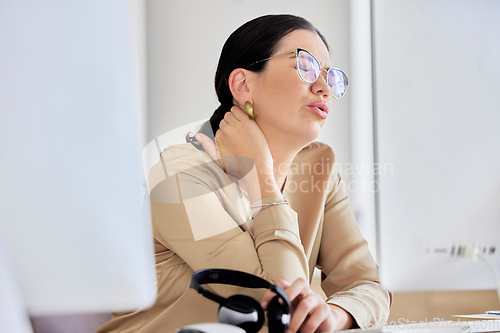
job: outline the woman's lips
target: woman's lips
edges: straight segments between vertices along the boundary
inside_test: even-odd
[[[314,102],[308,105],[309,108],[314,111],[317,115],[323,119],[326,119],[328,115],[329,109],[329,107],[327,103],[323,101],[316,101],[318,102]]]

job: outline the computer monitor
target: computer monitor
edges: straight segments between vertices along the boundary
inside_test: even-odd
[[[28,312],[32,315],[45,315],[71,313],[89,313],[133,310],[150,306],[156,299],[156,278],[150,217],[141,156],[143,140],[138,77],[136,72],[128,5],[126,1],[47,2],[7,0],[2,2],[0,13],[0,182],[0,244],[8,257]]]
[[[19,287],[15,280],[10,261],[7,257],[3,248],[0,243],[0,293],[3,297],[0,297],[0,321],[2,324],[2,330],[7,332],[24,333],[32,333],[32,331],[28,315],[26,311],[24,302],[21,295]]]
[[[459,253],[464,246],[477,246],[498,272],[500,268],[500,60],[500,22],[498,18],[500,3],[493,1],[375,1],[372,8],[375,121],[375,149],[377,165],[392,164],[391,172],[377,172],[378,256],[382,284],[392,291],[414,291],[496,289],[492,273],[486,264],[461,257]]]

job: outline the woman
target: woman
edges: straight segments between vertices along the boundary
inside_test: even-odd
[[[377,282],[377,268],[359,231],[342,186],[339,174],[333,167],[334,152],[324,144],[314,143],[327,117],[334,97],[341,98],[348,80],[340,70],[317,70],[331,67],[328,45],[324,37],[305,19],[289,15],[268,15],[248,22],[235,31],[226,42],[221,53],[215,81],[220,106],[195,137],[188,137],[188,143],[169,147],[162,155],[161,161],[151,169],[149,183],[153,221],[158,287],[158,300],[152,308],[138,312],[117,314],[97,332],[172,332],[177,328],[193,323],[217,321],[217,304],[202,297],[188,286],[193,272],[207,268],[227,268],[251,273],[283,287],[292,302],[292,314],[288,330],[295,332],[327,332],[355,327],[367,327],[384,324],[388,316],[390,299],[388,294]],[[272,295],[268,292],[212,284],[213,290],[226,297],[236,293],[250,295],[261,300],[264,309]],[[326,302],[308,286],[315,266],[322,270],[322,287],[327,297]]]

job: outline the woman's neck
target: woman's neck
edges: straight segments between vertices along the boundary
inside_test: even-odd
[[[298,153],[303,147],[292,147],[286,144],[279,144],[275,142],[268,142],[269,147],[273,160],[273,171],[275,180],[278,188],[282,190],[291,165],[295,157]]]

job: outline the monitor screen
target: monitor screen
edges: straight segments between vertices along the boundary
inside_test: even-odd
[[[461,254],[465,246],[476,246],[484,257],[500,271],[500,64],[500,22],[498,18],[500,3],[493,1],[374,1],[372,16],[374,61],[375,139],[376,162],[380,165],[392,164],[391,172],[382,172],[377,175],[378,243],[378,256],[382,283],[389,289],[394,291],[496,289],[492,272],[485,263],[464,258]]]
[[[0,153],[0,242],[12,265],[12,269],[28,311],[33,315],[134,310],[152,305],[156,296],[156,278],[150,217],[141,157],[143,139],[138,80],[131,37],[132,33],[127,1],[56,2],[16,1],[2,1],[0,13]]]

